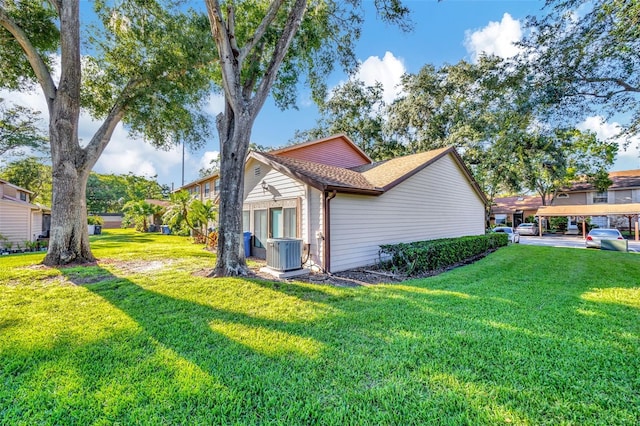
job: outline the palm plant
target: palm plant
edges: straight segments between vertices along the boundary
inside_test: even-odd
[[[148,231],[148,218],[161,212],[162,208],[159,206],[151,204],[143,200],[136,201],[130,201],[123,206],[124,215],[123,222],[123,227],[134,225],[137,231],[144,232]]]

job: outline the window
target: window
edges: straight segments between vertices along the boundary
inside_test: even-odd
[[[267,210],[254,210],[254,246],[258,248],[265,248],[264,243],[266,243],[268,229],[267,228]]]
[[[497,225],[502,224],[506,224],[507,219],[507,215],[505,214],[495,214],[495,224]]]
[[[561,193],[557,195],[557,198],[568,198],[570,197],[569,194],[563,193]]]
[[[209,197],[210,195],[210,182],[206,182],[204,186],[204,195],[205,197]]]
[[[216,179],[214,182],[214,193],[219,193],[220,187],[220,179]]]
[[[26,203],[27,199],[27,194],[24,192],[19,192],[19,197],[21,201],[25,201]]]
[[[609,192],[606,191],[602,192],[598,192],[594,193],[593,198],[593,202],[594,204],[603,203],[607,203],[608,201],[608,193]]]

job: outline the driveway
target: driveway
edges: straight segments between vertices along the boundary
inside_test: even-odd
[[[575,248],[585,248],[584,240],[580,234],[580,236],[570,235],[545,235],[541,237],[537,236],[524,236],[520,235],[520,243],[526,245],[532,245],[556,247]],[[629,251],[640,252],[640,241],[629,240]]]

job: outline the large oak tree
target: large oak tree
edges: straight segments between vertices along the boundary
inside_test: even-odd
[[[135,0],[83,2],[76,0],[0,0],[0,59],[3,65],[0,75],[0,85],[14,89],[24,89],[34,82],[39,85],[47,104],[49,116],[49,137],[53,176],[51,239],[44,263],[50,265],[94,261],[87,235],[85,191],[90,171],[107,145],[118,123],[124,122],[132,133],[144,134],[147,140],[158,146],[167,146],[178,138],[194,144],[208,137],[206,117],[197,112],[202,110],[201,102],[209,92],[213,74],[215,47],[207,35],[207,21],[203,15],[171,8],[169,2]],[[78,138],[80,108],[86,108],[94,117],[104,120],[92,138],[84,145]],[[81,27],[81,5],[95,10],[84,10],[82,16],[88,26]],[[59,58],[59,78],[56,79],[56,58]]]
[[[354,69],[357,64],[353,47],[359,37],[363,16],[362,1],[307,0],[233,1],[205,0],[213,38],[219,53],[222,86],[225,97],[225,110],[216,118],[220,142],[220,189],[218,257],[213,274],[217,276],[229,276],[245,274],[247,270],[244,257],[242,239],[242,212],[244,180],[244,164],[249,146],[253,124],[268,96],[272,94],[277,104],[282,107],[294,106],[298,84],[303,76],[315,100],[324,99],[325,80],[337,62],[347,69]],[[406,27],[408,10],[400,0],[376,0],[375,5],[379,14],[383,19]]]

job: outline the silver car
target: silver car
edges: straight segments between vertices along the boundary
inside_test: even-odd
[[[588,234],[585,241],[586,248],[601,248],[601,240],[624,240],[624,238],[617,229],[593,228]]]
[[[513,229],[512,227],[501,226],[493,229],[492,232],[501,233],[505,233],[508,235],[510,244],[511,243],[519,243],[520,239],[520,234]]]
[[[539,228],[538,224],[534,223],[522,223],[516,228],[516,232],[517,232],[521,235],[528,235],[535,236],[539,235]]]

